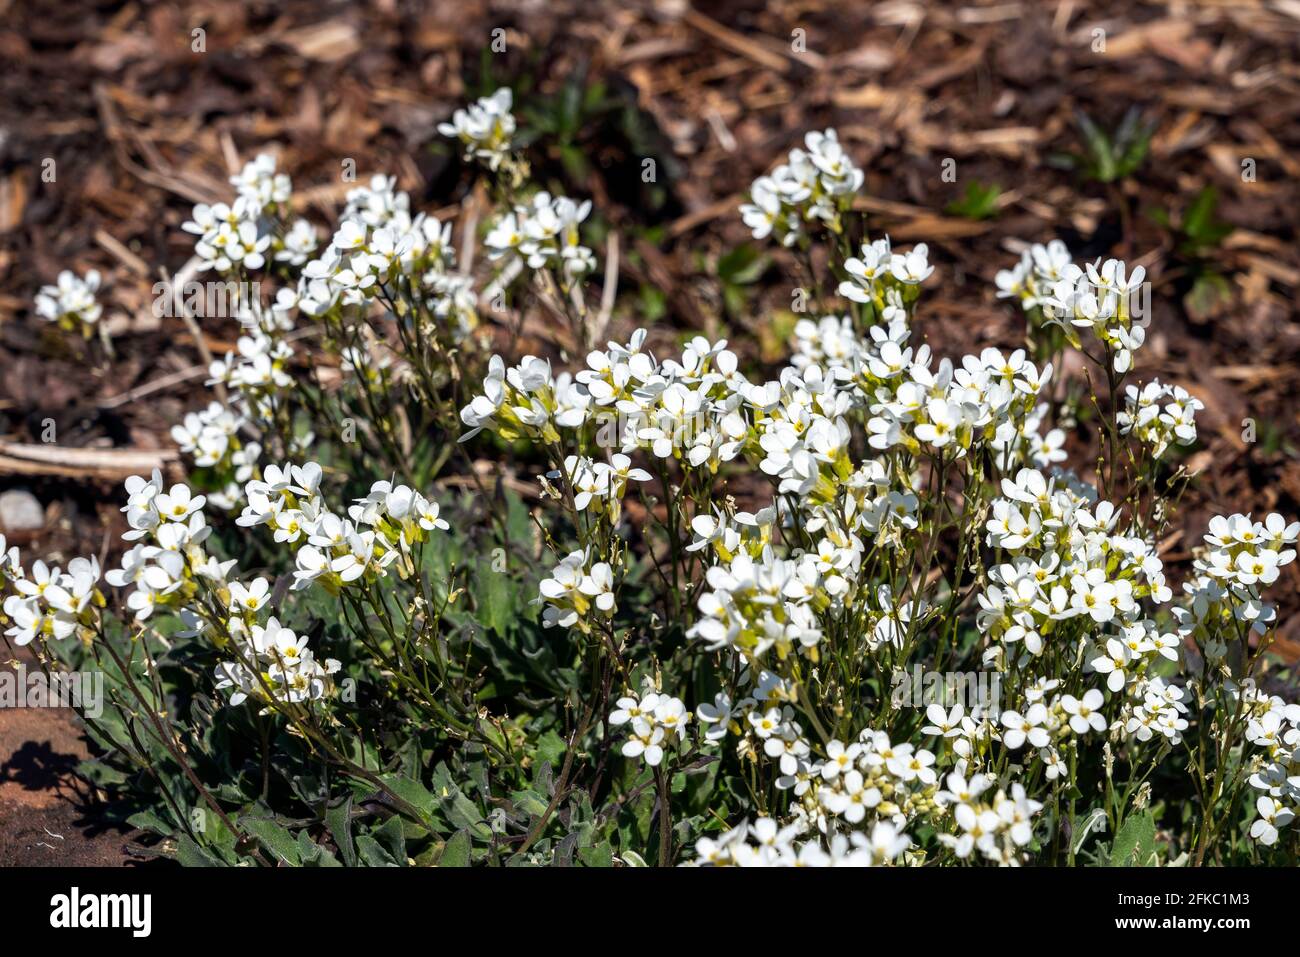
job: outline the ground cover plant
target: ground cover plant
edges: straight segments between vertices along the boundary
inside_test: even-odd
[[[126,546],[119,568],[80,558],[61,568],[5,548],[6,637],[37,648],[48,668],[104,672],[109,701],[88,726],[106,756],[87,772],[138,807],[133,819],[186,864],[865,864],[1294,863],[1300,708],[1260,689],[1278,622],[1268,591],[1294,557],[1299,524],[1275,513],[1215,517],[1176,592],[1156,551],[1188,478],[1174,453],[1196,441],[1197,397],[1140,375],[1152,310],[1142,268],[1111,259],[1077,261],[1062,241],[1033,246],[996,276],[999,293],[1026,324],[1024,348],[945,357],[920,342],[930,265],[924,243],[896,248],[853,208],[865,176],[832,129],[808,132],[735,210],[758,241],[795,250],[801,262],[787,362],[769,377],[702,333],[661,349],[643,328],[619,343],[605,337],[617,281],[589,234],[590,201],[557,195],[533,182],[507,88],[466,105],[440,130],[480,171],[485,228],[460,237],[381,175],[350,192],[338,222],[317,224],[294,212],[292,183],[261,155],[231,181],[229,202],[197,205],[187,225],[202,267],[234,291],[238,346],[209,369],[214,401],[178,422],[172,435],[191,465],[185,484],[139,475],[125,486]],[[36,312],[96,351],[98,277],[66,274],[40,295]],[[544,308],[569,345],[555,356],[494,355],[484,327],[522,321],[524,302]],[[1099,423],[1092,485],[1073,471],[1064,445],[1081,420]],[[511,483],[475,468],[468,448],[514,463],[531,481]],[[296,359],[309,336],[332,363]]]

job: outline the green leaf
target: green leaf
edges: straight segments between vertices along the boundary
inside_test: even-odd
[[[1129,817],[1121,827],[1116,836],[1111,854],[1110,866],[1149,866],[1154,860],[1155,821],[1149,810]]]
[[[356,844],[360,860],[367,866],[377,867],[388,866],[399,866],[392,857],[378,842],[368,835],[359,835],[356,840]]]
[[[401,817],[394,815],[374,832],[374,838],[388,853],[392,860],[404,867],[408,858],[403,826]]]
[[[221,860],[187,836],[181,836],[177,842],[176,856],[180,864],[185,867],[215,867],[224,866]]]
[[[512,793],[512,800],[518,809],[526,813],[531,817],[535,818],[544,813],[548,805],[547,801],[535,791],[529,790],[522,790]]]
[[[312,841],[305,831],[299,831],[297,840],[299,851],[300,865],[304,867],[338,867],[342,866],[332,853],[326,848]]]
[[[442,808],[444,813],[453,826],[460,828],[469,826],[477,831],[483,820],[483,814],[476,804],[467,797],[459,787],[452,785],[442,799]]]
[[[974,220],[980,220],[994,216],[998,211],[998,201],[1002,191],[998,184],[985,185],[978,182],[971,182],[967,186],[963,197],[949,204],[945,209],[946,213]]]
[[[299,865],[300,860],[298,845],[293,836],[285,827],[267,818],[259,818],[245,815],[239,819],[239,825],[258,840],[259,844],[278,861],[293,866]]]
[[[446,843],[437,863],[438,867],[468,867],[471,862],[471,853],[472,845],[469,833],[466,829],[460,829]]]
[[[613,860],[613,851],[607,840],[594,847],[584,847],[579,849],[578,855],[583,864],[588,867],[611,867]]]
[[[357,857],[351,824],[352,796],[348,795],[344,801],[327,810],[325,815],[326,823],[346,866],[353,867],[357,865]]]
[[[1217,190],[1212,186],[1205,186],[1194,198],[1183,215],[1181,231],[1192,254],[1197,254],[1210,247],[1218,245],[1232,230],[1232,226],[1217,219],[1216,214],[1218,202]]]
[[[412,778],[397,774],[388,774],[380,777],[390,790],[404,801],[417,809],[427,823],[438,802],[436,797],[422,784]]]
[[[513,580],[507,573],[494,570],[489,563],[480,563],[477,576],[479,587],[474,594],[477,600],[478,619],[485,627],[491,629],[500,635],[505,636],[511,623],[516,617],[517,595]]]
[[[1077,116],[1077,123],[1090,163],[1090,170],[1095,178],[1103,182],[1111,182],[1115,177],[1113,149],[1110,139],[1102,129],[1085,113],[1080,112]]]
[[[173,826],[165,821],[152,809],[146,809],[131,815],[127,820],[127,824],[164,836],[169,836],[176,830]]]
[[[549,762],[553,767],[559,765],[567,750],[567,743],[554,729],[549,729],[538,737],[536,748],[537,760],[541,762]]]

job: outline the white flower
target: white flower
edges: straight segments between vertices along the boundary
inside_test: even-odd
[[[910,285],[920,284],[932,274],[935,268],[928,263],[928,245],[922,242],[905,254],[893,254],[890,264],[890,272],[899,282]]]
[[[43,286],[36,298],[36,314],[49,322],[57,322],[87,330],[96,325],[102,314],[102,307],[95,298],[102,279],[97,270],[90,270],[81,278],[66,269],[58,275],[56,284]]]
[[[1047,718],[1047,711],[1043,703],[1035,703],[1023,714],[1012,710],[1004,711],[1000,719],[1005,729],[1001,738],[1007,747],[1013,750],[1021,748],[1027,741],[1032,747],[1039,748],[1046,747],[1050,740],[1047,729],[1043,726]]]
[[[1103,703],[1103,695],[1098,689],[1089,689],[1080,700],[1068,694],[1062,696],[1060,700],[1061,707],[1069,716],[1069,725],[1078,734],[1084,734],[1090,731],[1103,731],[1106,727],[1105,717],[1098,712]]]
[[[264,606],[269,598],[269,582],[265,579],[260,577],[255,579],[247,586],[239,582],[231,582],[229,586],[230,596],[230,601],[229,605],[232,611],[249,612],[256,612]]]
[[[1260,817],[1253,822],[1250,829],[1250,836],[1264,845],[1273,845],[1279,836],[1279,829],[1294,821],[1295,814],[1293,810],[1284,806],[1273,797],[1264,795],[1257,798],[1256,806]]]
[[[492,96],[484,97],[467,107],[454,111],[451,122],[439,123],[438,130],[442,135],[457,139],[463,144],[466,158],[480,159],[489,169],[496,170],[509,153],[517,122],[510,111],[512,106],[512,91],[508,88],[500,88]]]

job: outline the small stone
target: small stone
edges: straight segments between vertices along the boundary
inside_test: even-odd
[[[15,489],[0,493],[0,527],[10,531],[40,530],[45,526],[44,511],[38,499],[28,491]]]

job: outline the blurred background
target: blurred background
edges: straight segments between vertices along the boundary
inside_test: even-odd
[[[10,544],[56,561],[91,552],[109,561],[124,527],[117,507],[122,478],[157,466],[180,473],[169,427],[206,400],[204,355],[233,348],[233,323],[207,320],[196,335],[178,319],[155,316],[153,284],[188,261],[193,238],[179,229],[195,203],[229,199],[228,177],[258,152],[272,152],[295,183],[295,205],[324,226],[353,186],[341,172],[394,174],[415,205],[463,225],[471,216],[473,175],[435,129],[460,103],[510,85],[537,180],[556,191],[596,201],[588,242],[602,257],[617,234],[621,293],[612,335],[650,323],[661,340],[703,330],[759,365],[781,363],[795,319],[790,296],[800,267],[786,252],[752,240],[735,211],[750,183],[812,130],[833,126],[867,176],[862,202],[872,236],[887,232],[897,244],[928,242],[937,269],[922,305],[921,332],[941,355],[1018,343],[1024,319],[994,295],[994,273],[1013,264],[1028,243],[1063,238],[1077,261],[1115,255],[1147,268],[1154,316],[1138,375],[1184,386],[1204,401],[1199,440],[1182,461],[1196,476],[1161,550],[1167,563],[1184,560],[1213,512],[1300,512],[1300,326],[1293,303],[1300,279],[1300,0],[1207,0],[1203,2],[756,2],[318,2],[0,2],[0,530]],[[0,863],[118,863],[129,859],[129,833],[100,825],[95,797],[70,774],[86,750],[68,713],[0,709]],[[99,271],[114,361],[96,360],[34,316],[33,296],[64,269]],[[1300,659],[1300,567],[1283,576],[1281,653]],[[542,322],[529,326],[538,350],[554,349]],[[1087,449],[1091,438],[1084,422],[1071,450]],[[57,448],[41,442],[53,422]]]

